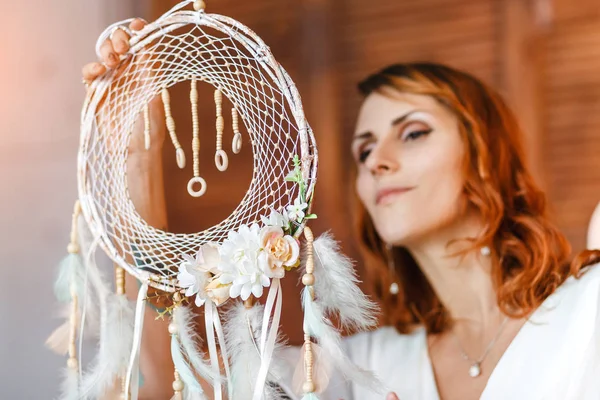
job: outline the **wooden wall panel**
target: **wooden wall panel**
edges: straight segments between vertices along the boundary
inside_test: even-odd
[[[544,93],[544,165],[548,179],[550,199],[560,226],[566,233],[576,249],[584,248],[586,233],[586,227],[594,209],[600,198],[600,14],[591,13],[586,15],[577,14],[557,15],[555,24],[548,38],[545,50]]]

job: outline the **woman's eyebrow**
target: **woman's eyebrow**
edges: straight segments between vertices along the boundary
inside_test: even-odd
[[[353,141],[365,139],[368,139],[374,137],[373,133],[369,131],[359,134],[357,134],[353,139]]]
[[[408,112],[396,118],[392,121],[391,126],[393,127],[402,123],[408,119],[412,114],[423,111],[421,110],[416,109]],[[356,135],[353,139],[353,141],[361,140],[364,139],[370,139],[374,137],[373,133],[370,131],[366,131],[368,132],[361,133]]]
[[[422,110],[413,110],[397,118],[392,121],[391,126],[395,126],[402,123],[403,122],[409,117],[413,114]]]

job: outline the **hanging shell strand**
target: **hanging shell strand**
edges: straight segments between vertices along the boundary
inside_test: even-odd
[[[232,142],[232,150],[234,154],[239,154],[242,148],[242,136],[239,130],[239,120],[238,113],[235,107],[232,110],[232,123],[234,135]]]
[[[314,362],[311,337],[306,331],[304,337],[304,350],[305,380],[303,386],[303,390],[305,394],[313,394],[316,390],[316,385],[313,380],[313,370]],[[313,273],[314,271],[314,255],[313,248],[314,236],[311,229],[307,226],[304,229],[304,234],[307,241],[307,249],[306,272],[302,278],[302,282],[309,291],[314,300],[314,289],[315,277]]]
[[[185,154],[178,140],[176,133],[175,122],[172,116],[170,101],[170,95],[168,89],[164,88],[161,93],[164,106],[166,122],[167,127],[172,143],[176,150],[176,158],[178,167],[181,169],[185,168],[186,162]]]
[[[218,170],[222,172],[227,170],[228,166],[228,158],[226,153],[222,148],[222,141],[224,129],[224,119],[222,115],[222,93],[217,89],[214,93],[214,97],[216,108],[216,146],[215,163]]]
[[[187,189],[189,194],[193,197],[200,197],[205,194],[207,187],[206,181],[200,176],[199,169],[199,156],[200,146],[199,129],[198,106],[198,99],[197,82],[196,78],[192,78],[191,83],[190,100],[192,111],[193,133],[192,147],[193,151],[193,172],[194,176],[188,183]],[[201,185],[198,189],[194,189],[195,184]]]

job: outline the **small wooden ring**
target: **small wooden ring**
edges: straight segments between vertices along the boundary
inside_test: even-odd
[[[228,157],[225,151],[221,150],[217,150],[215,154],[215,163],[218,170],[222,172],[226,171],[228,167]]]
[[[187,185],[188,193],[193,197],[200,197],[204,195],[206,191],[207,187],[206,181],[201,177],[193,177],[188,183],[188,187]],[[194,190],[193,186],[197,183],[201,184],[200,185],[200,189],[198,190]]]
[[[235,134],[232,143],[232,150],[234,154],[238,154],[241,152],[242,146],[242,136],[239,132]]]

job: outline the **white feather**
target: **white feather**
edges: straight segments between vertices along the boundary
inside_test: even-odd
[[[171,335],[171,353],[174,366],[178,373],[181,380],[189,391],[202,394],[203,391],[194,373],[190,367],[187,361],[184,357],[181,350],[180,344],[178,340],[176,335]]]
[[[77,369],[66,368],[64,377],[61,386],[61,392],[59,400],[80,400],[81,398],[79,394],[79,374]]]
[[[173,320],[177,326],[178,337],[182,352],[188,360],[191,367],[203,378],[208,381],[214,382],[223,379],[219,376],[216,376],[210,365],[205,360],[205,356],[198,348],[197,344],[199,337],[194,327],[194,320],[192,311],[187,307],[181,306],[175,308],[173,314]]]
[[[123,375],[127,367],[133,341],[134,319],[134,311],[132,303],[123,295],[115,295],[107,297],[107,321],[103,323],[98,352],[90,367],[83,377],[82,386],[82,395],[94,398],[99,398],[112,388],[116,379]]]
[[[313,242],[315,266],[314,270],[315,282],[314,288],[318,301],[325,313],[338,316],[342,327],[354,330],[367,330],[377,325],[378,307],[360,289],[358,285],[359,281],[356,274],[352,260],[341,254],[338,242],[334,240],[330,233],[324,233]]]
[[[53,331],[45,343],[46,347],[60,355],[67,355],[69,347],[70,321],[70,311],[71,307],[72,306],[68,305],[62,309],[61,313],[63,317],[67,320]],[[79,324],[80,317],[79,312],[76,316],[76,324]]]
[[[71,284],[74,283],[77,290],[77,294],[79,298],[83,298],[81,292],[85,276],[85,272],[83,260],[80,254],[68,254],[59,264],[58,271],[54,286],[54,290],[55,296],[59,302],[71,302]]]
[[[257,305],[247,310],[242,302],[234,306],[227,312],[226,321],[224,325],[225,340],[230,358],[232,385],[232,399],[245,399],[250,397],[253,392],[261,362],[259,347],[264,309],[263,305]],[[278,355],[284,345],[282,339],[278,337],[273,355],[273,366],[270,371],[265,388],[264,399],[269,400],[283,399],[283,394],[281,390],[268,382],[277,382],[280,378],[271,371],[277,371],[277,365],[280,361]]]
[[[308,288],[304,288],[302,295],[304,314],[304,328],[305,332],[318,341],[324,357],[327,357],[333,368],[337,369],[346,379],[359,385],[368,387],[378,393],[382,393],[382,386],[378,379],[370,372],[362,369],[354,364],[346,355],[342,346],[342,340],[341,335],[324,315],[323,308],[318,301],[313,300]]]

